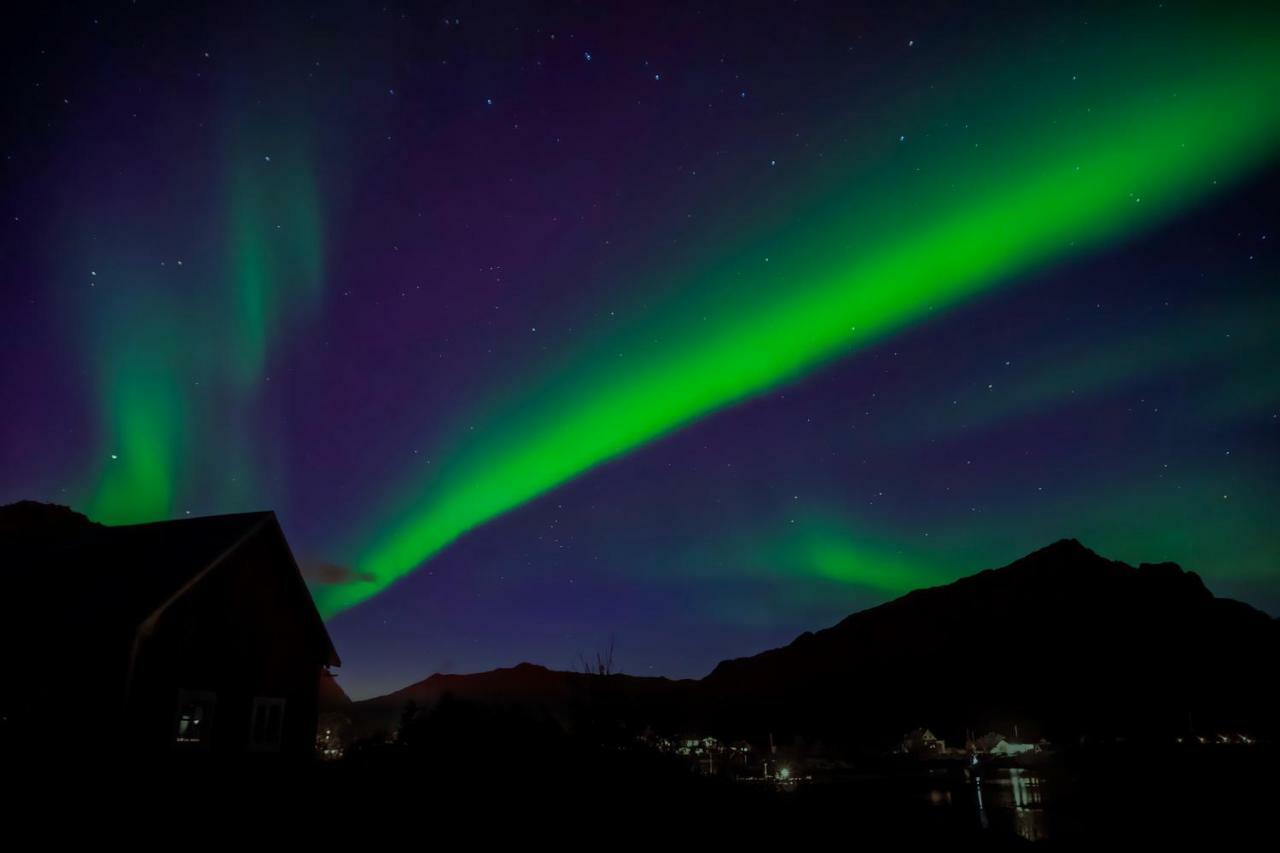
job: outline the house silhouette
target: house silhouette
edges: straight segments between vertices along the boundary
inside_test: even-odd
[[[72,754],[143,759],[189,757],[194,760],[274,755],[308,758],[314,754],[319,684],[340,661],[273,512],[254,512],[122,526],[102,526],[65,507],[27,501],[0,507],[0,580],[6,588],[0,630],[9,661],[0,686],[0,722],[10,754]]]

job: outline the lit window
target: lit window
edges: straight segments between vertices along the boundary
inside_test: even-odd
[[[198,746],[207,746],[210,742],[212,733],[213,717],[216,701],[215,694],[207,691],[179,690],[178,695],[175,740],[178,744]]]
[[[251,749],[265,751],[277,751],[281,744],[285,703],[284,698],[256,697],[254,702],[250,740]]]

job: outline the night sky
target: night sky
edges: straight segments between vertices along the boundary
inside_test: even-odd
[[[1063,536],[1128,562],[1173,560],[1200,573],[1212,590],[1280,615],[1280,254],[1280,13],[1264,4],[666,3],[187,4],[125,1],[47,6],[6,21],[0,224],[0,502],[29,498],[68,504],[107,524],[271,508],[277,512],[345,661],[340,680],[355,697],[389,690],[437,671],[470,672],[528,660],[564,669],[616,641],[615,662],[626,673],[702,676],[720,659],[757,652],[909,590],[1003,564]]]

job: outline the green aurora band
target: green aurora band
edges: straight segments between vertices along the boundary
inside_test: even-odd
[[[313,167],[300,131],[273,131],[273,125],[261,121],[251,130],[242,128],[227,151],[227,190],[220,200],[225,214],[219,251],[204,258],[190,258],[180,271],[172,257],[164,268],[167,275],[207,276],[207,286],[194,296],[180,296],[156,271],[156,261],[119,257],[110,265],[118,282],[102,289],[103,315],[112,319],[92,331],[99,401],[104,414],[100,474],[84,505],[95,519],[112,524],[138,523],[174,516],[179,498],[197,495],[212,505],[243,505],[248,496],[260,501],[263,490],[256,481],[267,464],[249,432],[273,341],[318,305],[323,275],[321,209]],[[215,482],[193,482],[196,471],[183,465],[195,447],[227,461]],[[94,224],[108,234],[117,226],[105,217]],[[270,160],[261,151],[288,152]],[[168,254],[157,245],[152,247],[156,258]],[[132,246],[137,237],[118,241],[122,246]]]
[[[122,349],[103,363],[102,394],[109,419],[106,461],[96,489],[87,506],[92,516],[107,523],[139,523],[167,517],[172,511],[177,467],[182,456],[183,403],[173,365],[152,361],[142,350]]]
[[[1269,366],[1280,351],[1273,335],[1249,321],[1256,315],[1274,316],[1280,309],[1280,299],[1273,298],[1213,309],[1171,315],[1137,340],[1126,334],[1091,341],[1088,348],[1078,344],[1052,347],[1034,356],[1010,377],[1001,379],[1001,390],[957,411],[949,402],[967,394],[965,386],[948,387],[919,406],[933,412],[932,417],[909,420],[903,411],[892,443],[902,450],[960,431],[982,430],[1033,413],[1043,413],[1070,406],[1085,397],[1118,392],[1169,370],[1195,371],[1206,376],[1203,405],[1182,415],[1187,418],[1230,419],[1271,408],[1280,397],[1280,379]],[[1229,340],[1205,334],[1206,327],[1238,329]]]
[[[753,534],[743,541],[727,540],[703,546],[701,556],[714,551],[729,558],[718,570],[723,577],[806,578],[866,588],[881,600],[917,589],[949,582],[974,571],[1001,565],[1025,553],[1024,541],[1046,544],[1063,534],[1059,519],[1071,518],[1071,534],[1104,555],[1136,564],[1155,555],[1186,554],[1198,565],[1226,564],[1232,567],[1232,575],[1217,580],[1243,589],[1273,572],[1272,549],[1263,533],[1269,529],[1268,512],[1280,495],[1272,484],[1223,477],[1220,470],[1192,464],[1153,478],[1147,470],[1109,470],[1106,480],[1084,490],[1061,488],[1052,499],[1021,510],[1017,500],[994,495],[974,498],[975,503],[1000,506],[1000,518],[1012,529],[982,527],[984,536],[974,536],[974,519],[903,527],[848,504],[828,504],[796,512],[795,524]],[[1240,470],[1258,470],[1264,460],[1242,457]],[[830,594],[820,586],[815,594]]]
[[[711,412],[766,391],[933,314],[1065,256],[1101,247],[1160,223],[1272,158],[1280,135],[1280,61],[1267,27],[1237,21],[1229,31],[1206,24],[1177,34],[1177,48],[1164,43],[1157,63],[1153,49],[1108,42],[1105,79],[1079,100],[1027,105],[999,96],[998,86],[1010,87],[1008,69],[949,92],[957,102],[977,91],[1006,110],[1003,132],[1017,144],[955,162],[949,186],[920,176],[889,187],[874,172],[844,184],[850,191],[836,198],[829,185],[814,197],[826,199],[767,239],[746,240],[699,278],[677,320],[669,313],[631,332],[635,340],[661,340],[661,346],[622,361],[587,352],[508,417],[493,417],[469,434],[432,482],[408,484],[388,502],[390,519],[356,561],[362,580],[314,589],[322,612],[329,617],[386,589],[463,534],[581,474]],[[829,549],[816,556],[820,571],[833,576],[857,575],[862,556]]]
[[[262,378],[272,337],[278,332],[287,332],[290,312],[304,313],[318,305],[323,277],[321,206],[312,167],[307,159],[296,154],[302,147],[296,140],[291,144],[278,140],[274,146],[255,136],[255,150],[286,150],[292,155],[269,162],[245,145],[233,160],[229,209],[231,288],[234,295],[234,325],[239,339],[231,351],[235,356],[234,377],[245,386],[253,386]]]

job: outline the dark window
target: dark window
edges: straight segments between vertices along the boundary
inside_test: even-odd
[[[210,742],[212,734],[213,716],[216,703],[216,696],[213,692],[189,690],[178,690],[178,696],[175,743],[190,746],[207,746]]]
[[[257,697],[254,701],[250,738],[251,749],[266,751],[277,751],[281,744],[285,703],[284,698]]]

